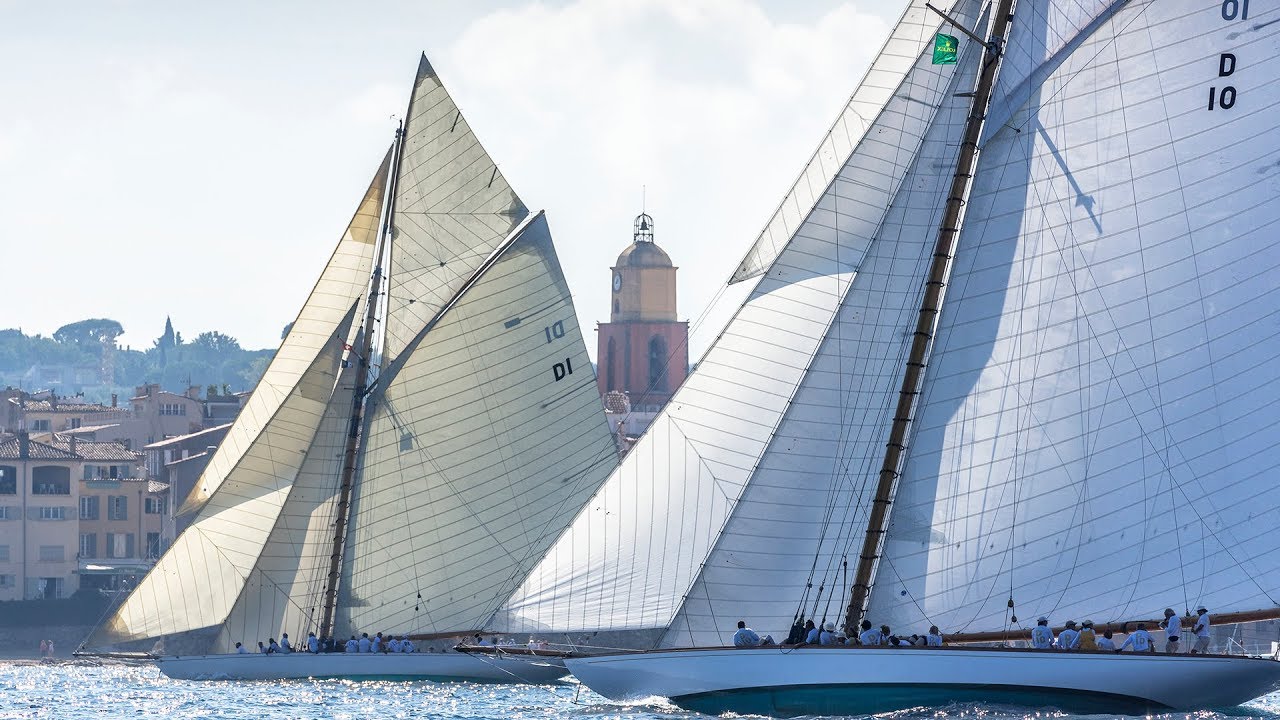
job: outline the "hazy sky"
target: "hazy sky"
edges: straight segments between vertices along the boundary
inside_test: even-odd
[[[645,186],[648,212],[655,217],[656,239],[679,266],[680,318],[696,320],[774,210],[844,103],[903,6],[901,1],[581,0],[574,2],[0,2],[0,260],[4,281],[0,326],[47,334],[68,322],[96,316],[118,319],[127,331],[121,343],[144,348],[161,333],[166,314],[186,337],[216,328],[252,348],[274,346],[316,279],[393,135],[392,115],[403,114],[419,53],[425,51],[477,134],[531,209],[544,208],[594,357],[594,323],[608,320],[610,267],[630,238]],[[696,358],[724,316],[722,310],[693,342]]]

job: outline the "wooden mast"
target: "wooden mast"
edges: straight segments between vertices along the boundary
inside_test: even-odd
[[[865,611],[887,528],[891,505],[895,495],[900,465],[929,353],[936,330],[942,302],[979,152],[979,142],[1012,17],[1014,0],[999,0],[965,130],[955,173],[938,233],[933,257],[885,454],[851,593],[851,599],[846,611],[845,625],[848,632],[855,632]]]
[[[391,241],[400,162],[403,150],[404,128],[402,122],[396,131],[392,154],[393,158],[387,190],[382,230],[375,252],[375,262],[368,293],[366,315],[361,329],[363,338],[359,352],[354,354],[358,362],[341,478],[329,572],[326,579],[323,612],[319,636],[323,638],[332,637],[333,625],[340,571],[358,455],[358,446],[362,427],[371,357],[374,349],[375,324],[377,320],[378,299],[383,276],[383,260]]]

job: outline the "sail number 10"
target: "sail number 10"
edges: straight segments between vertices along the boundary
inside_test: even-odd
[[[1231,108],[1235,105],[1237,97],[1237,89],[1232,85],[1226,85],[1220,89],[1216,86],[1210,86],[1209,91],[1208,110],[1212,111],[1219,108],[1226,110]],[[1224,0],[1221,6],[1221,16],[1224,21],[1247,20],[1249,8],[1249,0]],[[1218,73],[1219,78],[1228,78],[1235,72],[1237,64],[1236,56],[1232,53],[1225,52],[1219,54]]]

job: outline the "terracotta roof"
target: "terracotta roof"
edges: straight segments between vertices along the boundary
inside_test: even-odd
[[[0,443],[0,459],[11,460],[31,459],[42,460],[78,460],[77,456],[52,445],[32,440],[28,444],[28,454],[25,458],[20,455],[20,438],[14,437]]]
[[[608,391],[604,397],[604,403],[606,412],[619,414],[631,411],[629,399],[626,394],[620,391]]]
[[[91,434],[97,431],[115,427],[119,427],[120,423],[112,423],[110,424],[105,424],[88,426],[84,426],[54,433],[54,437],[59,440],[63,440],[65,437],[73,435]]]
[[[33,400],[29,399],[23,404],[18,398],[10,398],[9,402],[17,405],[24,406],[25,412],[54,412],[81,413],[104,412],[115,410],[120,410],[120,408],[114,408],[96,403],[86,403],[68,402],[59,400],[54,407],[49,400]]]
[[[123,461],[135,463],[139,462],[138,456],[127,449],[121,443],[111,442],[76,441],[75,455],[86,460],[99,461]],[[70,453],[70,442],[55,441],[50,444],[60,450]]]

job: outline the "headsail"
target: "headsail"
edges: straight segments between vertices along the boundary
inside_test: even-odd
[[[1280,541],[1271,530],[1280,512],[1274,488],[1280,409],[1264,391],[1280,377],[1274,315],[1280,296],[1273,269],[1280,261],[1273,230],[1280,221],[1280,159],[1271,112],[1280,102],[1273,72],[1258,52],[1280,38],[1280,12],[1269,6],[1203,1],[1072,4],[1097,17],[1065,20],[1056,2],[1022,0],[1016,22],[1024,69],[1010,73],[1006,96],[1016,100],[984,150],[872,600],[871,616],[900,628],[935,623],[951,632],[999,631],[1012,625],[1005,607],[1011,595],[1021,624],[1041,614],[1100,622],[1160,616],[1162,608],[1244,611],[1280,607]],[[1019,91],[1017,77],[1033,79]]]
[[[863,443],[859,430],[880,420],[866,409],[843,421],[840,400],[875,392],[862,386],[898,369],[881,367],[879,349],[852,352],[858,339],[873,336],[897,349],[903,334],[888,316],[895,310],[876,307],[883,297],[906,308],[916,300],[919,281],[903,282],[913,250],[933,230],[912,214],[922,207],[937,208],[938,184],[954,154],[939,137],[926,144],[926,132],[954,88],[955,66],[932,66],[927,58],[938,24],[919,2],[911,5],[863,86],[891,86],[857,145],[845,148],[815,206],[778,249],[770,269],[706,356],[601,490],[508,604],[493,626],[500,631],[632,630],[673,627],[664,644],[724,643],[738,615],[790,619],[801,597],[825,503],[840,502],[828,488],[846,471],[836,469],[837,455]],[[829,136],[810,168],[818,173],[832,142]],[[972,21],[978,2],[963,2],[957,12]],[[871,90],[859,89],[849,107],[857,108]],[[863,280],[867,267],[886,271]],[[955,122],[950,109],[941,121]]]
[[[481,628],[617,463],[616,447],[605,420],[586,348],[544,216],[538,212],[515,233],[384,371],[371,410],[344,561],[338,628],[369,629],[416,634],[462,632]]]
[[[307,302],[265,374],[201,478],[205,499],[198,515],[118,609],[85,642],[91,650],[209,628],[224,622],[257,562],[334,393],[344,353],[358,329],[354,321],[359,301],[367,290],[389,159],[388,154]]]

